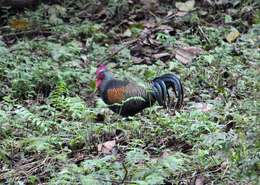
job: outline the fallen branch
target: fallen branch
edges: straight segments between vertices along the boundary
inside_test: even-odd
[[[43,35],[49,36],[52,35],[57,35],[57,33],[52,32],[48,31],[36,30],[29,30],[25,31],[22,31],[13,33],[5,34],[2,35],[3,38],[6,39],[9,37],[14,37],[26,35],[34,35],[32,34]]]

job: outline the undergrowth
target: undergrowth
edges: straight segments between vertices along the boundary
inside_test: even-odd
[[[157,32],[155,38],[161,44],[174,46],[177,41],[196,46],[200,46],[206,50],[189,65],[184,65],[175,59],[166,62],[159,60],[153,61],[151,65],[143,64],[133,65],[130,48],[125,48],[115,55],[108,65],[116,77],[131,79],[142,83],[164,73],[173,72],[179,75],[185,89],[185,104],[182,110],[174,114],[157,106],[148,109],[134,117],[124,118],[110,112],[106,106],[95,94],[95,71],[98,60],[109,55],[112,43],[119,47],[114,31],[106,32],[104,23],[87,21],[71,20],[71,24],[66,23],[65,18],[72,10],[66,11],[57,7],[56,13],[49,12],[56,20],[46,20],[41,14],[48,8],[42,5],[35,11],[26,11],[23,15],[53,26],[50,30],[60,35],[59,39],[53,37],[19,38],[11,45],[0,40],[0,161],[0,182],[8,184],[24,183],[35,184],[43,183],[58,184],[189,184],[203,177],[205,183],[218,184],[255,184],[259,183],[260,157],[259,95],[260,85],[259,63],[260,59],[259,46],[259,24],[254,25],[233,43],[229,43],[224,39],[229,30],[227,27],[202,26],[208,40],[202,39],[201,34],[193,31],[183,32],[179,30],[175,36],[165,33]],[[123,6],[125,12],[134,11],[122,5],[127,1],[114,1],[108,3],[107,19],[111,21],[111,17],[124,18],[124,13],[116,13]],[[116,140],[115,150],[108,154],[98,152],[98,144]],[[114,7],[115,2],[120,3]]]

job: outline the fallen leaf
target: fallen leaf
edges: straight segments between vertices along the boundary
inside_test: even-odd
[[[188,64],[191,63],[193,58],[191,54],[190,54],[184,50],[179,49],[177,50],[176,51],[175,58],[179,61],[184,64]]]
[[[177,9],[181,11],[188,12],[192,10],[193,10],[195,4],[195,0],[189,0],[183,3],[184,2],[176,2],[176,4],[175,5]]]
[[[84,160],[86,157],[84,153],[83,153],[77,152],[79,153],[75,153],[74,157],[72,158],[73,162],[77,164]]]
[[[205,103],[194,103],[194,106],[198,111],[203,112],[209,112],[213,109],[213,105]]]
[[[188,14],[187,12],[179,11],[174,15],[177,17],[182,17]]]
[[[234,30],[232,31],[226,36],[226,40],[230,43],[234,42],[240,35],[239,31],[238,30]]]
[[[184,48],[180,48],[176,49],[175,54],[175,58],[179,61],[184,64],[190,64],[194,58],[203,52],[203,49],[202,49],[198,47],[182,47]]]
[[[208,12],[203,10],[199,10],[199,12],[198,12],[200,16],[205,16],[209,13]]]
[[[132,35],[132,33],[130,29],[126,29],[124,33],[123,32],[123,36],[127,37],[131,37]]]
[[[148,38],[147,39],[148,43],[152,45],[159,46],[160,46],[161,43],[157,40],[150,37]]]
[[[200,54],[204,51],[202,48],[198,47],[183,47],[184,50],[193,54],[193,55],[197,55],[196,56]]]
[[[173,27],[166,25],[161,25],[157,27],[156,30],[165,32],[166,33],[167,33],[174,30]]]
[[[112,141],[108,141],[104,143],[98,144],[98,152],[105,154],[111,154],[114,147],[115,147],[116,143],[116,141],[114,140],[110,140]]]
[[[145,21],[147,22],[143,22],[143,26],[147,28],[152,28],[156,27],[156,23],[151,21]]]
[[[204,176],[200,175],[196,178],[195,183],[195,185],[204,185],[205,184],[206,178]]]
[[[160,154],[160,158],[163,158],[161,159],[169,157],[171,153],[168,151],[163,151],[161,155]]]
[[[165,52],[161,53],[158,53],[153,55],[153,56],[155,59],[159,59],[164,57],[168,57],[171,55],[169,53]]]
[[[11,28],[15,29],[16,30],[26,30],[28,29],[30,25],[28,21],[23,19],[13,19],[15,20],[11,20],[9,24]]]
[[[159,4],[158,0],[140,0],[140,2],[144,7],[146,10],[153,10],[158,9],[156,8],[160,5]]]
[[[132,59],[135,64],[139,64],[144,62],[144,59],[138,57],[134,57],[133,55]]]
[[[173,10],[169,10],[171,11],[168,11],[166,17],[170,17],[174,15],[174,11]]]

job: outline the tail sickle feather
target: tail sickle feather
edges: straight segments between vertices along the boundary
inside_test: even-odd
[[[180,80],[176,75],[172,74],[166,74],[156,78],[152,81],[154,92],[154,96],[157,101],[158,101],[159,105],[164,106],[166,107],[169,103],[170,104],[173,99],[174,98],[171,98],[168,90],[170,89],[168,88],[172,88],[174,92],[177,99],[177,101],[174,106],[175,108],[179,109],[182,107],[183,101],[183,87]]]

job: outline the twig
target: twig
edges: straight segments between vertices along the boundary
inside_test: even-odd
[[[128,171],[124,162],[122,162],[122,165],[125,171],[125,173],[124,178],[123,178],[121,183],[124,184],[125,181],[127,177],[128,173]]]
[[[53,34],[57,35],[57,33],[52,32],[48,31],[36,30],[27,30],[29,31],[24,31],[13,33],[7,34],[3,34],[2,36],[3,38],[8,37],[19,36],[24,35],[35,34],[50,35],[55,35]]]
[[[44,164],[47,160],[48,159],[49,159],[48,155],[42,162],[29,170],[28,169],[28,173],[32,174],[33,172],[42,166],[46,164]]]
[[[198,28],[203,37],[205,38],[208,43],[210,43],[210,42],[207,36],[201,27],[198,25]]]
[[[121,184],[123,183],[121,181],[115,180],[110,180],[97,177],[95,177],[95,179],[106,182],[110,182],[118,184],[122,185]],[[124,181],[125,184],[135,184],[135,182],[133,181]]]

